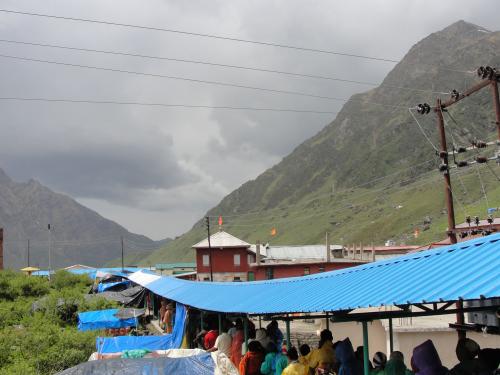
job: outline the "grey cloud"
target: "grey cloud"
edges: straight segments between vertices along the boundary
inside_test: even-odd
[[[332,120],[334,116],[242,111],[164,109],[148,107],[1,102],[0,166],[19,179],[36,177],[51,187],[84,199],[88,204],[137,231],[143,231],[157,238],[182,232],[227,193],[267,169]],[[179,29],[399,59],[417,40],[460,19],[465,19],[490,29],[498,29],[495,0],[463,1],[322,1],[309,2],[286,0],[239,2],[233,1],[174,1],[152,0],[145,4],[132,1],[109,2],[100,0],[79,1],[47,0],[4,1],[7,8]],[[391,68],[390,64],[167,33],[5,14],[0,14],[0,30],[5,38],[209,61],[380,82]],[[343,104],[339,102],[171,80],[0,59],[0,96],[34,96],[195,104],[310,109],[337,111]],[[271,74],[144,59],[0,44],[0,53],[227,82],[341,97],[347,97],[370,87]]]

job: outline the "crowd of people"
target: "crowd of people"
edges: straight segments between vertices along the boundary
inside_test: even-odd
[[[305,343],[298,348],[292,347],[287,350],[283,335],[276,320],[272,320],[266,327],[257,329],[250,319],[224,320],[220,322],[208,319],[204,326],[192,340],[192,344],[209,352],[217,351],[225,354],[239,371],[240,375],[320,375],[324,374],[349,375],[364,375],[364,353],[363,346],[358,346],[355,351],[349,338],[334,342],[332,332],[326,328],[320,334],[320,339],[316,348],[311,348]],[[459,339],[456,348],[457,364],[449,369],[444,366],[432,341],[428,340],[415,347],[408,367],[401,351],[391,352],[388,358],[385,353],[376,352],[371,360],[367,360],[370,375],[500,375],[500,349],[487,348],[483,349],[471,338]],[[171,333],[175,311],[173,303],[162,300],[160,304],[160,324],[166,333]],[[245,337],[245,323],[248,336]],[[248,348],[244,345],[248,338]]]
[[[224,321],[222,333],[212,328],[205,332],[202,347],[209,352],[220,351],[229,357],[241,375],[318,375],[322,374],[351,375],[364,375],[364,353],[362,345],[354,349],[349,338],[334,342],[332,332],[326,329],[321,332],[319,342],[316,348],[311,348],[305,343],[298,348],[292,347],[288,351],[283,339],[283,334],[274,320],[265,328],[256,329],[251,321],[247,320],[249,337],[248,348],[245,348],[245,340],[242,320],[238,319],[234,322]],[[500,349],[481,349],[475,341],[467,338],[459,340],[456,347],[457,364],[449,369],[443,366],[433,342],[428,340],[415,347],[408,367],[401,351],[393,351],[389,356],[377,351],[368,363],[370,375],[500,375]]]

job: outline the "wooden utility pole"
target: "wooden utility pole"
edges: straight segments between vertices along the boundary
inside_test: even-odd
[[[496,81],[500,78],[497,78],[496,80],[492,80],[491,84],[491,88],[493,99],[493,103],[495,110],[496,118],[496,122],[498,137],[499,142],[500,140],[500,104],[498,86],[498,81]]]
[[[208,237],[209,258],[210,276],[210,281],[213,282],[213,275],[212,256],[211,242],[210,235],[210,217],[208,216],[204,219],[206,219],[206,225]]]
[[[455,219],[451,183],[448,160],[448,154],[442,109],[441,99],[439,97],[436,102],[436,108],[438,129],[440,137],[440,142],[441,146],[439,155],[441,159],[441,169],[443,173],[445,182],[445,192],[448,220],[448,229],[447,234],[451,244],[457,243],[457,240],[455,230]]]
[[[28,238],[27,243],[27,267],[30,267],[30,241]]]

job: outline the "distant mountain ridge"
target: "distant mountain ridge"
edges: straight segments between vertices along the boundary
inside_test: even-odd
[[[443,191],[439,174],[435,171],[438,159],[407,109],[425,101],[434,105],[437,96],[448,99],[452,89],[462,90],[480,79],[473,73],[477,67],[487,65],[500,67],[500,32],[490,32],[479,26],[463,21],[459,21],[430,35],[414,45],[377,88],[352,96],[333,121],[317,134],[301,144],[280,162],[229,194],[206,214],[213,217],[227,216],[226,227],[229,232],[249,242],[266,240],[288,244],[322,243],[326,231],[330,232],[331,240],[338,243],[381,242],[390,237],[404,241],[433,241],[443,237],[446,226]],[[477,135],[494,136],[495,131],[490,90],[483,90],[450,110],[460,125],[452,124],[456,142],[466,144]],[[185,260],[194,258],[191,246],[205,236],[202,219],[186,233],[152,255],[148,260]],[[420,118],[426,133],[438,145],[435,118],[431,114]],[[429,216],[434,217],[434,224],[425,230],[417,240],[410,234]],[[471,181],[471,193],[465,199],[482,199],[477,194],[477,182]],[[268,230],[276,225],[278,234],[270,239]],[[430,181],[440,188],[421,187],[427,181]],[[497,182],[490,198],[500,191]],[[380,180],[381,175],[391,177]]]
[[[27,265],[27,254],[28,240],[30,240],[30,264],[41,267],[47,267],[48,263],[49,233],[47,224],[51,223],[51,253],[52,267],[56,268],[79,263],[92,266],[101,266],[108,262],[121,257],[121,242],[119,238],[124,237],[124,252],[128,259],[141,259],[165,244],[165,240],[156,242],[145,236],[132,233],[116,223],[85,207],[66,195],[54,192],[37,181],[32,179],[24,183],[15,182],[0,168],[0,227],[4,227],[4,258],[6,267],[17,268]]]

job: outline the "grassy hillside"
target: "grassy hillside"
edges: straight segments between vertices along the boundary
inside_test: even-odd
[[[444,209],[444,190],[442,178],[436,170],[438,160],[433,149],[423,136],[407,109],[423,102],[435,103],[436,97],[448,98],[452,89],[462,90],[479,79],[469,71],[481,65],[500,66],[500,32],[489,33],[477,32],[480,27],[460,21],[418,42],[386,77],[380,87],[354,96],[344,106],[335,119],[316,135],[299,146],[279,163],[231,193],[207,214],[214,217],[225,216],[225,230],[252,243],[257,239],[278,244],[302,244],[322,242],[326,231],[330,232],[334,242],[347,244],[352,242],[379,243],[391,238],[409,243],[421,243],[442,239],[446,225],[446,213]],[[468,145],[472,139],[495,137],[494,114],[489,90],[484,90],[456,105],[450,112],[457,123],[446,115],[449,144]],[[456,198],[466,203],[464,211],[457,202],[457,221],[462,221],[465,211],[485,217],[485,205],[481,198],[477,172],[471,168],[460,180],[454,178]],[[191,246],[205,236],[204,225],[200,220],[191,230],[144,260],[145,263],[192,259]],[[499,206],[498,181],[487,167],[480,166],[487,189],[490,206]],[[420,123],[434,143],[438,144],[435,114],[419,116]],[[412,233],[417,226],[422,226],[420,238],[414,240]],[[432,224],[424,231],[423,220],[431,216]],[[270,239],[269,232],[272,227],[277,227],[278,235]],[[463,183],[468,194],[459,193]],[[500,175],[499,167],[491,166]],[[349,77],[355,76],[355,72],[350,72]]]

